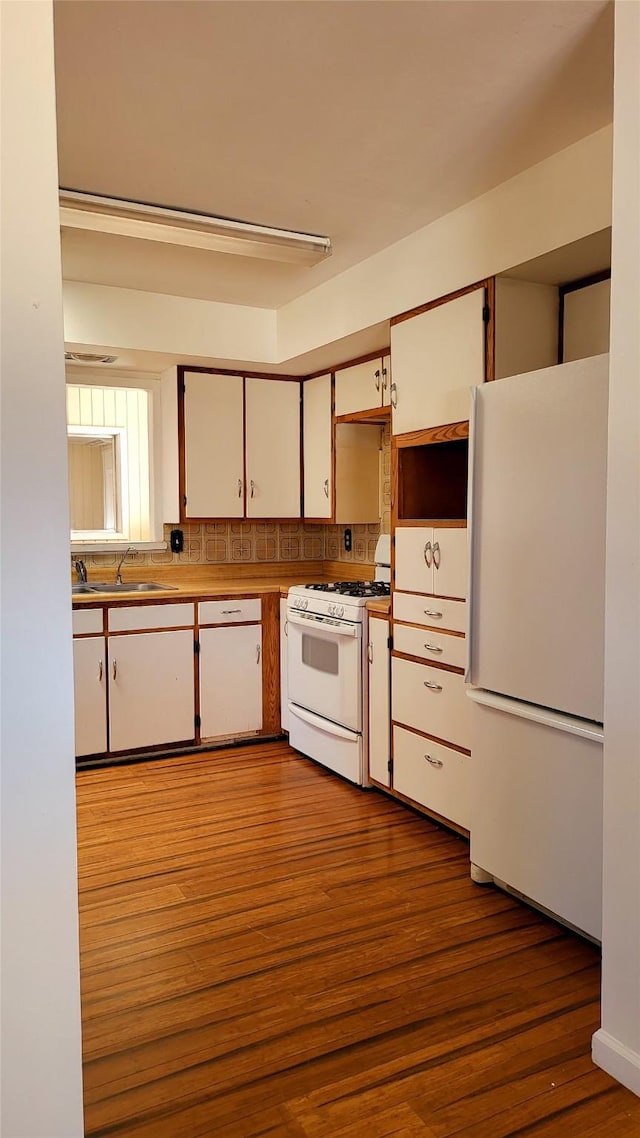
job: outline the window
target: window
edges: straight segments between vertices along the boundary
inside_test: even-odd
[[[149,389],[125,385],[101,386],[88,382],[67,383],[67,424],[69,463],[69,489],[71,520],[71,539],[74,544],[124,542],[134,543],[154,541],[156,537],[153,508],[153,451],[152,440],[153,396]]]

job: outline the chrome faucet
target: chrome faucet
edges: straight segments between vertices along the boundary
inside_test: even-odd
[[[119,585],[123,584],[122,580],[121,569],[124,561],[133,547],[127,547],[120,560],[117,568],[116,577],[116,584]]]
[[[78,583],[87,584],[87,570],[84,561],[80,559],[74,559],[73,563],[76,573]]]

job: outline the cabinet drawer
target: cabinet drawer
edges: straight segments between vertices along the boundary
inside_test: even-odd
[[[405,796],[463,827],[470,830],[470,757],[438,743],[433,742],[400,727],[394,727],[394,758],[393,777],[394,789]]]
[[[435,598],[395,592],[393,599],[393,611],[394,619],[416,625],[422,625],[444,630],[449,630],[464,633],[466,629],[466,602],[441,598]]]
[[[103,632],[103,609],[87,609],[72,610],[72,621],[73,635],[92,634],[99,634]]]
[[[394,649],[399,652],[418,657],[436,663],[445,664],[455,667],[464,669],[466,665],[466,641],[464,637],[443,633],[437,633],[422,628],[405,625],[394,624],[393,641]]]
[[[199,625],[214,624],[228,624],[261,621],[261,598],[239,599],[232,598],[225,600],[207,601],[199,602]]]
[[[461,675],[430,666],[393,657],[392,663],[392,720],[471,750],[471,702],[466,698],[464,681]]]
[[[173,628],[176,627],[190,627],[194,625],[194,603],[166,603],[140,606],[128,606],[108,609],[108,627],[110,632]]]

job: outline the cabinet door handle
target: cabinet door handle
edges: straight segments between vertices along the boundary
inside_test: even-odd
[[[441,552],[439,542],[435,542],[433,546],[433,563],[436,569],[440,569],[441,557]]]
[[[443,691],[442,686],[432,681],[424,681],[423,683],[425,687],[431,690],[436,691]]]
[[[430,541],[427,541],[424,546],[423,554],[424,558],[426,564],[429,569],[432,567],[432,545]]]
[[[443,648],[439,646],[427,643],[425,643],[424,646],[425,649],[433,653],[442,654]]]
[[[382,372],[382,388],[384,392],[387,388],[388,382],[388,371],[386,367],[383,367]]]
[[[253,500],[254,496],[255,488],[255,484],[254,480],[250,480],[250,496]]]
[[[112,677],[114,681],[116,680],[117,676],[117,661],[115,658],[112,662]]]
[[[390,387],[390,401],[393,408],[397,408],[397,385],[393,382]]]
[[[432,766],[442,768],[444,765],[443,761],[428,754],[424,755],[425,760],[431,764]]]
[[[424,614],[431,618],[438,619],[442,619],[443,614],[439,611],[433,610],[423,610]]]
[[[231,610],[221,610],[221,614],[223,615],[240,614],[242,610],[240,609],[233,609]]]
[[[257,665],[260,661],[261,655],[261,646],[259,643],[256,647],[256,661]]]
[[[329,480],[328,478],[324,480],[324,493],[327,499],[329,498]]]
[[[373,661],[373,643],[369,641],[368,648],[368,659],[371,664]]]
[[[101,683],[103,679],[103,661],[101,658],[98,663],[98,682]]]
[[[288,636],[288,623],[289,623],[287,618],[285,618],[284,629],[284,634],[287,638]]]
[[[380,369],[376,369],[375,374],[374,372],[375,378],[375,383],[376,391],[380,393],[381,379],[381,373]]]
[[[242,497],[242,493],[243,483],[241,479],[238,479],[238,497]]]

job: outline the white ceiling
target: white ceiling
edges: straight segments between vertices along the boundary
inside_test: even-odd
[[[612,7],[602,0],[192,0],[58,0],[55,15],[60,185],[67,187],[331,236],[335,255],[311,269],[70,230],[63,232],[63,269],[65,278],[272,308],[282,304],[609,122],[612,114]]]

